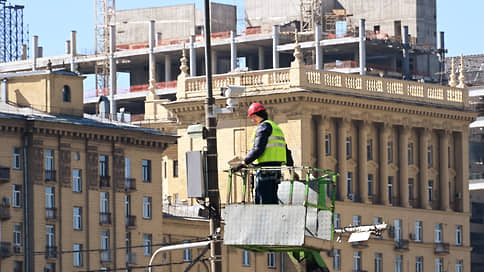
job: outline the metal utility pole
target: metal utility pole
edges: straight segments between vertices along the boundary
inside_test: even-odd
[[[205,55],[207,91],[207,97],[205,101],[205,125],[207,129],[206,142],[207,140],[207,169],[208,187],[209,209],[210,234],[213,239],[210,244],[210,250],[211,272],[222,272],[221,257],[221,246],[219,242],[214,239],[220,229],[220,199],[218,183],[217,149],[216,130],[217,122],[215,112],[215,101],[212,90],[212,74],[211,51],[211,37],[210,22],[210,0],[204,0],[204,15]]]

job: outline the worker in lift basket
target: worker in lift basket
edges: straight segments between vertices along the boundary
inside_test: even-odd
[[[258,126],[252,137],[251,144],[251,149],[244,160],[241,164],[232,169],[236,171],[252,163],[259,167],[263,167],[280,166],[285,164],[289,166],[293,166],[293,159],[285,141],[284,134],[278,125],[272,121],[268,119],[268,115],[264,106],[260,103],[255,103],[251,104],[248,110],[248,117]],[[256,172],[255,181],[255,204],[278,204],[277,191],[281,176],[281,170],[265,170],[261,169]]]

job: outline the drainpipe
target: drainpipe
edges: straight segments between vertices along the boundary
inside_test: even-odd
[[[275,25],[273,27],[273,69],[279,68],[279,55],[277,49],[278,44],[279,46],[279,26]]]
[[[116,111],[116,102],[114,96],[115,96],[116,88],[116,64],[114,56],[116,43],[115,45],[115,27],[114,25],[110,25],[110,45],[109,66],[109,71],[110,69],[109,77],[110,85],[109,83],[110,89],[110,112],[112,120],[117,120]]]
[[[28,150],[30,142],[29,141],[29,136],[28,132],[24,133],[23,158],[24,165],[23,170],[23,202],[24,210],[23,208],[24,230],[24,242],[25,246],[24,263],[24,267],[25,271],[33,271],[30,266],[32,259],[32,243],[30,233],[31,227],[30,218],[30,200],[31,202],[29,183],[28,181],[29,177],[29,173],[28,171],[29,167],[29,163]],[[29,127],[30,123],[29,121],[26,126]]]
[[[365,19],[360,19],[359,34],[359,61],[360,71],[360,75],[366,75],[366,44],[365,39],[366,41],[365,32]]]
[[[38,36],[36,35],[34,35],[33,38],[32,54],[33,64],[32,71],[36,71],[37,70],[37,66],[38,48]]]
[[[75,56],[77,55],[76,48],[76,31],[71,31],[71,39],[70,46],[71,64],[71,69],[70,67],[71,72],[75,72]]]

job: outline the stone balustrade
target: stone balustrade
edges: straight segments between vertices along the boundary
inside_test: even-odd
[[[422,104],[429,104],[464,108],[468,106],[468,93],[466,89],[402,80],[341,73],[317,70],[301,66],[296,67],[223,74],[213,76],[213,85],[214,95],[220,88],[232,85],[238,85],[245,86],[248,93],[252,92],[274,90],[286,90],[294,88],[323,91],[342,94],[410,102]],[[177,99],[201,98],[206,96],[206,76],[192,77],[183,76],[178,80],[185,80],[184,84],[178,84]]]

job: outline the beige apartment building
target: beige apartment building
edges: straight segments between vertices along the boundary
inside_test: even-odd
[[[227,161],[236,156],[244,156],[248,149],[250,138],[255,127],[246,117],[247,108],[253,102],[262,102],[268,109],[269,115],[284,131],[296,164],[334,170],[340,173],[337,185],[335,226],[364,225],[385,222],[391,226],[381,237],[371,238],[368,242],[352,243],[343,242],[334,244],[334,251],[320,253],[332,271],[470,271],[469,202],[468,179],[468,127],[477,115],[470,110],[467,99],[467,89],[376,77],[337,73],[306,68],[296,44],[295,59],[289,68],[263,70],[215,75],[213,79],[214,90],[231,85],[245,85],[245,95],[239,98],[239,108],[232,114],[218,115],[217,127],[219,182],[222,202],[226,202],[227,176],[222,170],[227,168]],[[204,122],[205,77],[188,77],[186,59],[182,59],[181,73],[178,78],[177,101],[169,102],[148,98],[146,103],[145,118],[152,120],[169,113],[175,115],[178,123],[178,156],[179,178],[168,182],[164,196],[186,199],[185,164],[185,151],[202,150],[204,140],[187,137],[187,126]],[[224,271],[295,271],[283,254],[257,253],[250,263],[248,258],[254,254],[231,248],[224,248]],[[242,202],[240,181],[236,181],[231,193],[231,202]],[[225,97],[217,96],[217,107],[225,108]]]
[[[83,77],[70,72],[42,70],[22,73],[2,75],[2,101],[0,105],[0,132],[2,144],[0,150],[0,196],[2,200],[0,207],[0,271],[90,271],[104,269],[129,269],[134,266],[146,265],[151,255],[151,246],[162,244],[162,215],[160,211],[162,206],[161,162],[166,149],[177,141],[174,135],[110,120],[99,116],[83,116],[82,106]]]

